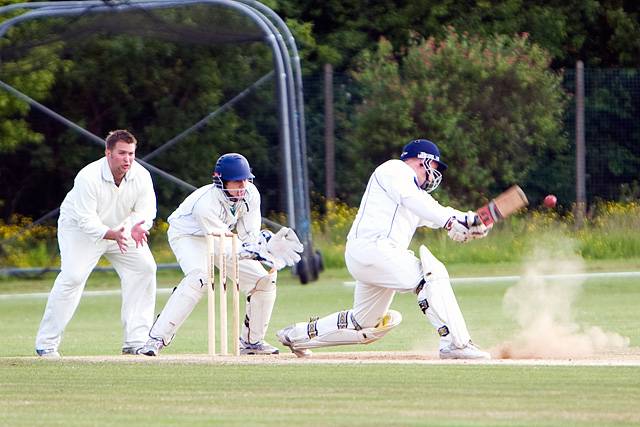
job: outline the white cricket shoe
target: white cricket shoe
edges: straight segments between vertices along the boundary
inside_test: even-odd
[[[275,347],[264,341],[261,341],[257,343],[251,343],[244,340],[240,337],[240,355],[265,355],[278,354],[279,350]]]
[[[440,359],[491,359],[490,353],[480,350],[473,342],[469,341],[466,346],[460,348],[456,347],[452,344],[447,347],[440,349],[439,354]]]
[[[308,349],[295,349],[291,341],[288,336],[288,332],[292,330],[294,326],[290,326],[283,329],[279,330],[276,334],[281,344],[287,347],[298,357],[312,357],[312,352]]]
[[[138,350],[138,354],[149,356],[158,356],[161,349],[165,347],[165,346],[162,340],[151,337],[149,339],[142,348]]]
[[[53,349],[36,349],[36,352],[37,356],[44,358],[51,359],[60,359],[61,357],[60,353],[57,350]]]

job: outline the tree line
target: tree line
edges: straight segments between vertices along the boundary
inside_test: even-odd
[[[407,140],[417,136],[429,137],[440,144],[453,168],[441,198],[471,205],[513,182],[525,183],[535,194],[562,182],[561,192],[571,193],[572,141],[564,126],[571,117],[571,92],[561,85],[577,59],[585,60],[586,67],[624,68],[632,75],[639,64],[639,5],[610,1],[445,3],[433,1],[392,1],[370,2],[285,0],[265,3],[286,19],[299,45],[306,82],[309,168],[314,204],[321,206],[324,177],[322,132],[323,120],[321,89],[314,81],[325,63],[331,63],[345,80],[334,105],[340,123],[336,133],[337,193],[342,200],[355,204],[374,165],[395,155]],[[271,55],[250,24],[224,11],[197,8],[127,15],[33,21],[13,29],[0,43],[0,79],[101,137],[114,128],[129,128],[140,139],[139,156],[143,157],[221,105],[272,68]],[[0,98],[0,217],[6,221],[16,214],[37,217],[59,205],[78,170],[101,153],[81,137],[2,90]],[[241,151],[251,160],[264,195],[265,213],[282,211],[280,184],[283,170],[278,142],[277,113],[271,82],[154,161],[155,165],[197,186],[208,182],[216,156],[229,151]],[[613,185],[602,193],[616,198],[616,187],[633,182],[640,155],[636,127],[630,140],[611,138],[601,147],[612,155]],[[166,216],[185,195],[185,191],[168,182],[155,179],[161,215]],[[627,121],[638,115],[638,96],[626,100]],[[621,96],[617,88],[594,94],[601,101]],[[171,29],[159,32],[158,18]]]

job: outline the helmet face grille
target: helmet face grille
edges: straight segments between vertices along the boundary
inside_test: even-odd
[[[431,176],[431,180],[427,180],[423,186],[423,189],[428,193],[433,192],[440,184],[442,180],[442,173],[425,162],[424,165],[427,172],[427,177]]]

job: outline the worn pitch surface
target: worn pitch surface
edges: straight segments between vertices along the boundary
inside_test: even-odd
[[[239,364],[299,365],[308,364],[389,364],[442,365],[498,365],[579,366],[640,366],[640,348],[629,348],[621,351],[602,353],[582,358],[560,359],[512,359],[470,360],[440,360],[436,352],[375,352],[371,351],[349,352],[316,352],[309,358],[298,358],[290,353],[267,356],[209,356],[205,354],[165,354],[158,357],[112,355],[114,356],[64,356],[55,362],[106,363],[205,364]],[[37,359],[36,356],[16,358],[1,358],[6,361],[10,359]]]

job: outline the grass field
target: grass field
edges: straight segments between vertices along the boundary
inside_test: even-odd
[[[85,296],[66,332],[61,351],[66,359],[49,361],[32,358],[34,337],[46,302],[46,297],[7,297],[8,293],[46,291],[51,285],[51,277],[40,281],[0,281],[0,425],[116,425],[139,424],[168,425],[307,425],[311,426],[428,425],[475,426],[640,425],[640,364],[601,363],[597,366],[564,363],[472,364],[442,362],[422,363],[373,363],[343,359],[328,363],[305,363],[283,354],[272,363],[256,358],[253,363],[239,363],[229,358],[212,362],[180,356],[206,353],[206,302],[200,304],[159,359],[120,356],[119,295]],[[639,361],[640,321],[636,310],[640,299],[639,278],[595,278],[584,281],[564,307],[572,314],[564,320],[580,327],[576,335],[594,326],[629,339],[630,348],[595,351],[587,360],[614,360],[619,355],[631,353]],[[286,271],[279,282],[279,293],[268,337],[275,344],[274,331],[292,322],[305,320],[311,315],[323,315],[351,305],[352,288],[342,283],[351,280],[344,270],[325,271],[320,281],[301,287]],[[512,338],[522,328],[504,307],[504,296],[517,283],[499,281],[456,284],[454,288],[474,340],[484,348],[493,349]],[[381,341],[365,346],[339,347],[318,352],[319,356],[350,351],[436,354],[437,338],[418,309],[414,295],[398,294],[392,307],[403,313],[404,322]],[[516,265],[451,266],[452,277],[492,274],[507,275],[520,274]],[[589,271],[640,271],[639,260],[586,265]],[[117,282],[111,274],[97,274],[91,277],[87,290],[117,288]],[[179,278],[176,273],[162,272],[159,279],[161,287],[168,288]],[[569,285],[561,280],[551,286],[549,298]],[[157,312],[169,296],[164,291],[158,295]],[[529,306],[540,303],[532,299]]]

